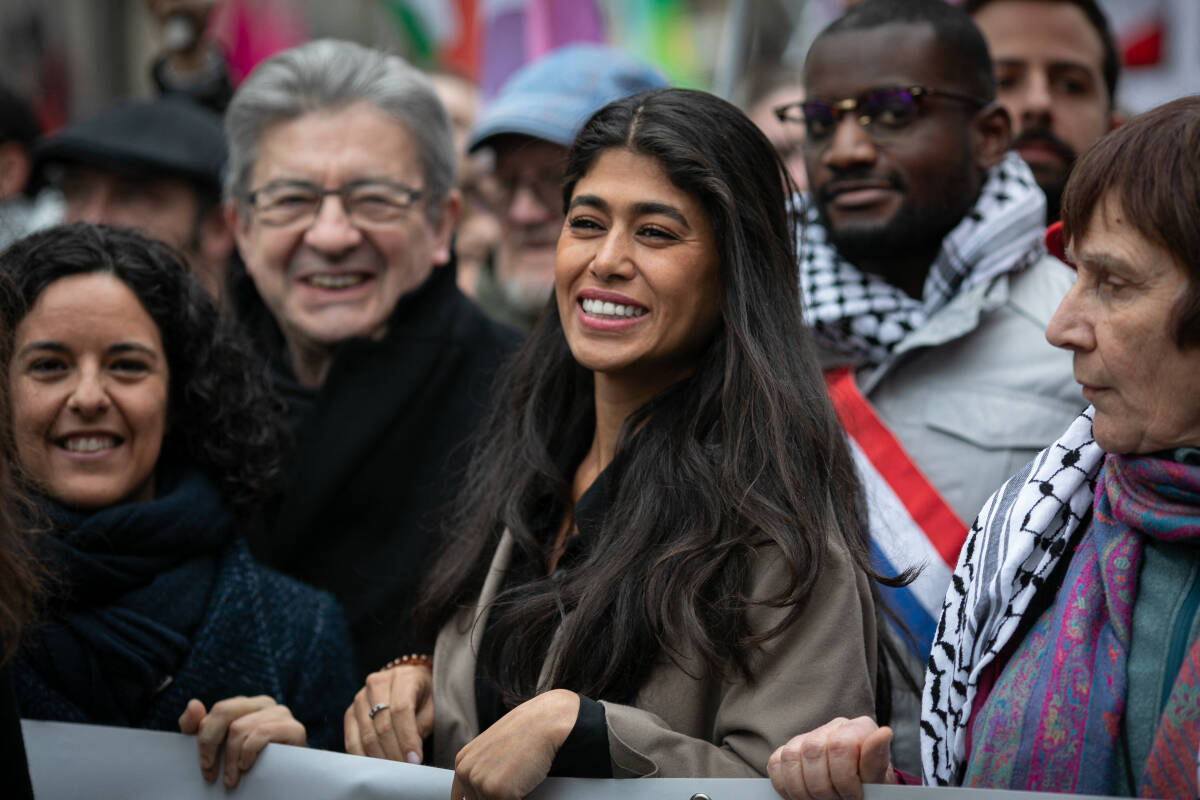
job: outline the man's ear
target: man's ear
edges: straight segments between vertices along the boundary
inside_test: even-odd
[[[218,205],[209,210],[200,221],[198,242],[199,246],[199,254],[202,258],[211,262],[225,262],[231,254],[234,246],[234,235],[228,214],[223,206]]]
[[[232,233],[235,244],[244,262],[249,249],[247,220],[244,211],[238,207],[237,201],[231,200],[222,205],[221,209],[227,229]]]
[[[450,247],[453,233],[456,227],[461,209],[461,194],[458,189],[453,189],[441,200],[436,221],[431,221],[434,237],[434,248],[432,254],[432,262],[435,267],[445,266],[451,259]]]
[[[1109,127],[1109,131],[1115,130],[1127,121],[1127,117],[1125,113],[1115,108],[1110,112]]]
[[[1000,162],[1011,145],[1012,137],[1011,121],[1007,110],[997,102],[993,102],[975,115],[971,123],[971,133],[974,147],[973,152],[977,166],[985,173]]]

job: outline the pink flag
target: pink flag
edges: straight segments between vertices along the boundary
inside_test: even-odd
[[[308,40],[307,25],[303,9],[299,4],[287,3],[280,0],[227,0],[210,21],[210,31],[225,50],[229,65],[231,81],[236,86],[257,64],[278,52],[300,44]]]
[[[606,42],[604,20],[593,0],[483,0],[483,51],[481,83],[485,96],[492,98],[511,74],[523,65],[563,45],[574,42]]]

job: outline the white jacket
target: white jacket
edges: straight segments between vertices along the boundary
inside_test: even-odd
[[[1074,279],[1074,271],[1051,256],[1045,256],[1023,271],[1004,274],[959,296],[932,314],[925,324],[896,345],[890,357],[879,365],[856,369],[857,386],[918,467],[965,524],[969,525],[994,491],[1067,428],[1086,404],[1073,377],[1071,353],[1048,344],[1043,330]],[[919,697],[893,685],[893,760],[899,768],[919,775]],[[925,667],[913,658],[907,668],[919,681]],[[845,356],[825,357],[826,367],[845,363]],[[925,580],[936,574],[926,569]]]
[[[991,494],[1035,454],[1056,439],[1086,405],[1073,375],[1071,353],[1048,344],[1044,337],[1045,327],[1074,279],[1073,270],[1051,256],[1046,256],[1024,271],[999,276],[992,282],[962,294],[931,315],[926,324],[903,339],[881,365],[856,370],[857,385],[924,474],[964,522],[969,524]],[[826,359],[829,365],[845,361],[845,356]]]

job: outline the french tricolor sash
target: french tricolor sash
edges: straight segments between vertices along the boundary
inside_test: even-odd
[[[922,664],[927,660],[946,593],[968,529],[908,455],[896,436],[887,428],[855,383],[852,367],[839,367],[825,372],[827,387],[834,407],[846,434],[863,486],[868,508],[872,556],[880,573],[894,575],[914,566],[923,568],[917,578],[905,588],[880,588],[884,599],[913,635],[910,645]]]

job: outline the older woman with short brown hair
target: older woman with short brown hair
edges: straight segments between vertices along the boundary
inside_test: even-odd
[[[1078,271],[1077,279],[1047,328],[1048,341],[1073,352],[1075,376],[1091,405],[1070,428],[993,496],[972,526],[947,597],[925,680],[922,733],[923,778],[929,783],[1044,791],[1195,798],[1200,744],[1200,223],[1200,96],[1157,107],[1105,137],[1079,161],[1064,192],[1062,231],[1051,230],[1047,242]],[[772,756],[770,773],[779,791],[787,797],[848,797],[861,792],[861,783],[894,780],[885,745],[891,732],[863,718],[834,721],[790,742]]]

